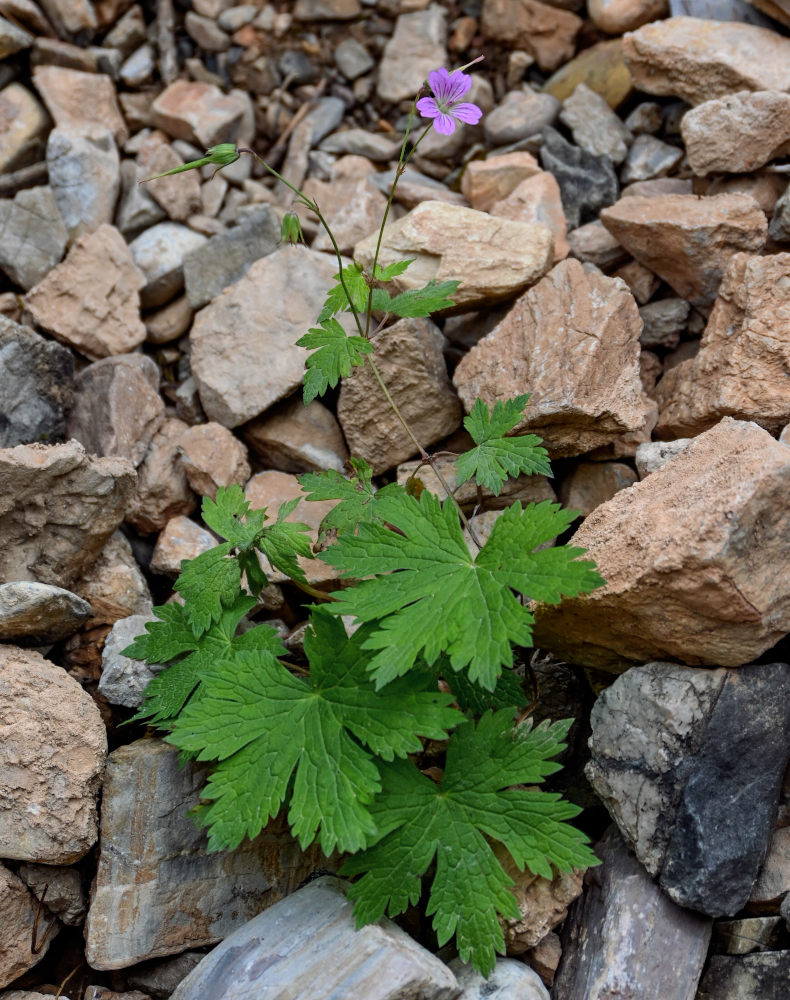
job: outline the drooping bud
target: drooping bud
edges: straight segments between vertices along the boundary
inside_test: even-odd
[[[207,149],[206,155],[197,160],[181,164],[168,170],[139,181],[141,184],[158,178],[172,175],[189,170],[200,168],[207,165],[215,165],[216,169],[212,177],[223,167],[231,164],[240,158],[240,153],[234,143],[222,143]]]
[[[281,242],[295,244],[299,242],[304,243],[304,238],[299,218],[294,212],[287,212],[283,217],[281,229]]]

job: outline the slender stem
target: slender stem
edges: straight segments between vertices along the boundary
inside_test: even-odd
[[[309,595],[326,602],[334,602],[338,600],[329,594],[316,588],[309,584],[301,582],[292,577],[289,577],[289,582],[293,584],[301,590]]]

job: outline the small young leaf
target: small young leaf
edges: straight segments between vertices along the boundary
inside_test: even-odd
[[[372,469],[365,460],[351,457],[350,462],[355,474],[348,479],[335,470],[328,470],[317,473],[307,473],[297,477],[308,501],[329,500],[341,501],[323,518],[319,531],[319,541],[323,542],[328,532],[334,530],[339,536],[348,532],[354,533],[358,525],[375,519],[376,499],[403,490],[394,482],[377,491],[372,487]]]
[[[387,311],[402,317],[426,317],[437,311],[450,307],[455,303],[450,297],[455,291],[461,282],[454,280],[440,282],[432,281],[422,288],[403,292],[391,299],[386,307]]]
[[[300,522],[287,522],[283,520],[294,510],[298,503],[298,498],[282,504],[279,510],[277,520],[274,524],[263,528],[258,543],[259,550],[266,556],[273,567],[280,570],[293,579],[303,583],[307,582],[305,574],[297,562],[297,556],[313,558],[309,536],[310,526]]]
[[[213,621],[218,621],[224,608],[232,604],[240,592],[241,570],[237,559],[227,557],[234,547],[233,542],[225,542],[182,564],[182,571],[175,584],[175,588],[185,600],[187,618],[190,626],[199,634],[207,630]]]
[[[353,366],[360,366],[364,364],[364,355],[372,353],[373,348],[370,342],[361,337],[348,335],[336,319],[323,320],[320,328],[311,328],[308,333],[297,341],[298,345],[315,352],[307,358],[303,397],[305,405],[318,396],[324,394],[329,386],[335,387],[342,376],[349,376]]]
[[[358,264],[352,263],[343,269],[343,279],[357,313],[363,313],[367,306],[369,291],[362,269]],[[337,313],[351,309],[348,296],[340,281],[340,272],[334,276],[337,283],[330,291],[317,320],[321,325]]]
[[[496,402],[490,416],[488,406],[480,399],[476,400],[469,415],[464,419],[464,426],[476,443],[476,447],[458,457],[456,464],[458,486],[474,476],[478,485],[487,487],[497,496],[506,480],[522,473],[552,475],[546,450],[541,445],[541,438],[532,434],[507,438],[503,436],[518,424],[530,396],[523,395],[512,400]]]
[[[411,258],[403,261],[397,261],[385,267],[377,264],[375,268],[374,275],[377,280],[388,282],[406,271],[410,264],[414,262],[415,258]]]
[[[228,487],[219,487],[215,500],[205,496],[202,503],[202,518],[208,526],[238,549],[247,550],[251,549],[261,531],[266,517],[265,510],[250,510],[250,505],[241,486],[235,484]]]

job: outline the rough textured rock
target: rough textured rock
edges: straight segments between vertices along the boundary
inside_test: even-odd
[[[97,230],[100,226],[112,223],[120,186],[120,163],[118,151],[110,130],[98,123],[90,127],[54,129],[50,134],[47,145],[47,163],[49,180],[57,207],[71,241],[80,236]]]
[[[790,90],[790,40],[764,28],[737,22],[714,21],[685,17],[672,17],[642,26],[623,37],[623,50],[636,86],[647,93],[676,96],[694,105],[740,91]]]
[[[231,429],[258,415],[274,403],[288,395],[300,385],[308,352],[296,344],[316,318],[337,272],[337,262],[327,255],[301,248],[284,247],[253,264],[244,278],[223,292],[196,317],[190,335],[192,372],[199,388],[201,402],[209,418]]]
[[[689,163],[694,173],[702,177],[713,172],[744,173],[760,167],[772,159],[790,152],[790,94],[773,91],[751,92],[746,91],[707,101],[686,113],[681,122],[681,131]]]
[[[567,225],[559,186],[553,175],[546,171],[541,171],[533,176],[524,180],[504,199],[493,204],[488,210],[491,217],[499,217],[529,223],[537,223],[545,226],[551,231],[554,242],[554,262],[561,260],[568,256]]]
[[[531,968],[521,962],[506,958],[498,958],[493,971],[487,979],[470,966],[464,965],[458,957],[449,963],[449,967],[456,977],[462,990],[457,1000],[549,1000],[549,994],[537,973]]]
[[[502,321],[468,353],[455,370],[454,382],[468,411],[478,396],[489,404],[527,392],[531,393],[527,413],[517,431],[539,433],[552,457],[584,453],[612,441],[626,432],[643,429],[651,406],[642,389],[638,362],[641,325],[636,304],[623,282],[597,274],[587,274],[577,260],[566,260],[557,265],[545,278],[518,299]]]
[[[533,0],[484,0],[482,11],[481,26],[485,36],[496,41],[508,43],[512,48],[523,50],[533,56],[541,70],[548,71],[555,70],[574,55],[576,37],[582,25],[581,19],[571,12]]]
[[[244,115],[244,105],[232,95],[224,93],[212,83],[179,79],[164,89],[153,102],[152,107],[154,124],[172,137],[195,144],[200,148],[207,148],[219,143],[237,140]]]
[[[102,695],[112,704],[137,709],[142,702],[144,690],[150,680],[163,670],[163,664],[151,664],[146,661],[135,659],[122,655],[122,651],[133,642],[137,636],[144,635],[146,623],[156,619],[150,614],[135,614],[116,621],[105,642],[102,654],[102,672],[98,687]]]
[[[723,194],[704,198],[691,195],[665,195],[661,197],[623,197],[616,204],[601,211],[601,221],[632,256],[666,281],[679,296],[698,306],[710,307],[715,299],[721,279],[732,256],[741,250],[757,254],[765,243],[767,232],[765,216],[753,198],[742,194]]]
[[[632,138],[629,131],[618,116],[601,96],[582,83],[577,86],[572,95],[564,101],[560,119],[571,131],[576,144],[595,156],[607,155],[615,164],[622,163],[626,156]]]
[[[591,263],[604,271],[608,271],[629,259],[625,250],[600,221],[596,220],[572,230],[568,235],[568,239],[571,255],[586,263]]]
[[[14,283],[27,290],[42,280],[53,267],[60,262],[66,249],[67,233],[59,214],[52,189],[48,186],[28,189],[18,192],[13,201],[6,199],[0,200],[0,232],[2,239],[0,246],[0,267]]]
[[[566,217],[571,228],[596,219],[600,210],[616,201],[620,187],[609,156],[596,156],[569,142],[556,130],[548,126],[543,129],[540,156],[542,167],[554,175],[559,185]]]
[[[629,96],[633,89],[633,81],[623,54],[622,40],[618,38],[599,42],[580,52],[551,76],[544,86],[545,91],[562,101],[572,94],[578,84],[583,82],[603,97],[611,107],[616,108]]]
[[[197,829],[186,812],[196,804],[206,776],[205,768],[192,763],[179,767],[177,750],[157,739],[144,739],[115,750],[108,759],[102,800],[100,857],[85,930],[87,960],[94,969],[120,969],[140,961],[216,943],[294,889],[321,864],[328,863],[316,847],[303,853],[281,825],[273,821],[253,843],[246,841],[238,850],[208,854],[205,833]]]
[[[0,91],[0,168],[3,172],[16,170],[41,158],[45,147],[46,137],[51,124],[44,108],[28,89],[17,82],[11,82]]]
[[[448,378],[443,355],[444,339],[439,328],[428,319],[401,319],[374,337],[374,359],[386,386],[423,447],[427,447],[456,430],[461,421],[462,409]],[[354,369],[351,376],[343,379],[338,400],[337,415],[351,453],[368,461],[376,474],[386,471],[415,454],[414,444],[383,398],[370,367]]]
[[[350,255],[356,244],[378,230],[388,200],[373,182],[372,177],[376,170],[369,161],[361,157],[351,156],[336,160],[329,182],[308,178],[303,188],[306,195],[318,204],[333,234],[341,253]],[[312,249],[333,252],[332,244],[325,230],[321,228],[311,244]]]
[[[175,418],[166,418],[152,439],[138,470],[137,484],[127,510],[126,518],[140,533],[147,534],[160,530],[176,515],[190,515],[198,504],[189,485],[179,449],[182,434],[189,428],[187,424]]]
[[[38,907],[35,898],[28,890],[23,881],[6,868],[0,864],[0,917],[4,931],[3,949],[0,953],[0,988],[12,982],[42,959],[59,929],[56,923],[38,938],[42,948],[35,954],[32,950],[32,932]],[[19,999],[28,997],[38,998],[40,994],[18,993]],[[12,991],[9,996],[15,997]]]
[[[485,136],[490,146],[498,147],[539,136],[545,126],[555,124],[561,105],[551,94],[526,92],[522,89],[507,92],[504,98],[490,113],[485,115],[482,122]]]
[[[528,871],[520,871],[504,852],[497,851],[498,859],[507,873],[515,883],[512,889],[521,913],[521,920],[501,920],[505,934],[506,951],[510,955],[520,955],[539,944],[553,928],[558,926],[567,916],[569,906],[582,894],[584,871],[576,870],[566,873],[557,872],[553,879],[537,876]]]
[[[790,420],[790,399],[786,385],[790,356],[790,252],[761,257],[740,253],[732,257],[723,279],[697,354],[669,370],[656,388],[660,414],[655,433],[660,438],[689,437],[709,428],[726,415],[754,421],[776,435]]]
[[[185,429],[179,437],[179,450],[190,487],[200,495],[215,498],[218,487],[246,483],[251,473],[246,447],[224,425],[210,422]]]
[[[94,360],[131,350],[145,340],[145,328],[140,318],[140,290],[145,286],[145,279],[120,233],[112,226],[103,224],[95,232],[79,237],[62,263],[53,268],[26,296],[26,306],[36,323],[57,338]]]
[[[178,515],[169,520],[159,535],[151,559],[150,566],[151,572],[176,577],[180,574],[182,560],[194,558],[217,544],[217,538],[208,530],[202,527],[186,516]]]
[[[590,514],[596,507],[610,499],[618,492],[633,485],[637,480],[637,475],[630,467],[620,462],[580,462],[562,482],[559,492],[559,499],[564,507],[579,511],[584,516]]]
[[[678,907],[656,885],[628,850],[616,831],[610,831],[595,849],[603,864],[590,879],[585,893],[573,907],[563,933],[563,953],[552,993],[555,1000],[607,1000],[614,997],[631,997],[635,1000],[652,1000],[659,997],[675,1000],[693,1000],[705,960],[711,932],[711,920]]]
[[[634,139],[620,173],[620,179],[623,185],[654,179],[661,179],[674,170],[683,159],[683,150],[652,135],[639,135]]]
[[[491,305],[515,295],[538,280],[549,268],[553,259],[553,241],[550,231],[544,226],[492,218],[484,213],[434,200],[423,202],[401,219],[385,227],[379,260],[382,267],[405,257],[414,258],[414,264],[387,286],[395,293],[424,286],[429,280],[457,279],[461,284],[453,296],[456,311],[466,311],[484,305]],[[368,268],[372,263],[377,238],[376,234],[355,246],[354,259]]]
[[[84,600],[68,590],[50,585],[28,581],[0,583],[0,642],[24,645],[42,645],[54,642],[74,633],[91,613],[90,605]]]
[[[667,0],[588,0],[587,8],[589,17],[599,29],[610,34],[618,35],[668,15],[669,7]]]
[[[297,398],[286,402],[266,415],[251,422],[242,429],[244,439],[259,461],[268,467],[290,473],[300,473],[330,469],[343,470],[348,457],[348,451],[339,425],[333,413],[316,398],[306,406]]]
[[[664,348],[673,349],[677,347],[682,333],[686,328],[690,310],[689,304],[683,299],[675,298],[664,298],[640,307],[640,315],[643,321],[644,327],[640,340],[643,348]]]
[[[60,445],[28,445],[0,451],[0,580],[35,580],[67,587],[86,569],[121,522],[135,479],[133,467],[125,458],[91,458],[77,441]]]
[[[144,309],[164,305],[184,288],[184,260],[186,255],[204,244],[208,240],[205,236],[178,223],[168,221],[149,227],[128,245],[136,265],[144,274],[146,281],[140,293],[140,302]]]
[[[777,642],[790,628],[790,591],[779,568],[785,564],[790,515],[782,499],[790,481],[790,451],[755,424],[727,418],[692,441],[680,454],[637,484],[596,509],[573,536],[573,544],[586,548],[607,584],[586,596],[565,600],[560,610],[541,605],[536,609],[535,642],[570,662],[622,670],[623,662],[676,658],[686,663],[737,666],[754,659]]]
[[[758,917],[719,921],[714,925],[713,950],[733,955],[741,955],[756,951],[780,949],[785,940],[783,918],[779,915],[767,917]]]
[[[430,4],[427,9],[400,14],[397,18],[392,36],[385,45],[378,72],[377,93],[382,100],[392,102],[413,98],[432,69],[446,64],[446,13],[438,4]]]
[[[104,724],[92,698],[63,669],[44,659],[39,653],[7,645],[0,646],[0,802],[0,855],[5,858],[69,865],[84,856],[97,839],[97,799],[107,751],[107,739]]]
[[[88,625],[109,625],[130,615],[151,613],[152,601],[148,585],[136,561],[129,541],[121,531],[116,531],[87,570],[74,584],[74,590],[81,597],[90,603],[91,609]]]
[[[515,152],[496,156],[490,156],[483,160],[473,160],[468,163],[461,178],[461,190],[473,209],[484,212],[489,210],[493,204],[505,198],[524,180],[540,172],[541,168],[533,156],[527,152]]]
[[[700,985],[696,1000],[782,1000],[787,990],[787,984],[790,977],[790,951],[782,950],[743,956],[714,955]]]
[[[644,478],[663,466],[671,459],[685,449],[687,445],[691,443],[691,439],[678,439],[670,442],[646,442],[638,446],[635,457],[635,462],[640,479]]]
[[[62,922],[70,926],[82,926],[87,909],[80,871],[73,867],[25,863],[18,868],[17,873],[38,900],[45,900],[46,908]]]
[[[83,126],[89,129],[99,121],[110,129],[117,144],[122,145],[128,138],[128,130],[117,104],[115,87],[110,76],[103,74],[89,73],[53,65],[39,65],[34,68],[33,81],[57,126],[72,129],[78,129]]]
[[[181,982],[170,1000],[257,1000],[263,995],[318,996],[317,984],[324,995],[354,996],[355,1000],[394,1000],[405,996],[424,997],[428,1000],[454,1000],[458,995],[458,981],[449,969],[387,918],[356,931],[350,903],[346,901],[343,882],[326,876],[310,883],[246,924],[221,943]]]
[[[748,907],[756,909],[769,906],[775,909],[785,897],[790,900],[790,850],[790,826],[776,826],[769,849],[751,892]]]

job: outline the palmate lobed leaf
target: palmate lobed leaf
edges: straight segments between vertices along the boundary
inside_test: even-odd
[[[201,699],[189,703],[176,721],[168,740],[183,750],[198,755],[198,759],[217,761],[203,795],[210,802],[200,816],[209,829],[210,849],[235,848],[245,836],[254,837],[280,809],[293,782],[288,818],[293,832],[304,848],[318,836],[324,852],[360,849],[377,830],[368,808],[380,786],[379,771],[373,753],[386,761],[421,749],[418,735],[441,740],[462,716],[448,707],[452,696],[414,684],[394,686],[377,695],[366,673],[369,654],[362,648],[369,629],[362,629],[349,640],[341,622],[323,610],[315,610],[311,620],[314,633],[306,636],[305,649],[311,664],[310,679],[295,677],[269,653],[236,653],[232,659],[220,659],[203,672]]]
[[[354,474],[347,478],[334,469],[316,473],[307,473],[297,477],[308,501],[321,500],[339,500],[322,521],[319,531],[319,541],[323,541],[329,531],[334,530],[338,535],[355,532],[359,524],[376,520],[377,500],[403,490],[398,484],[392,483],[377,491],[372,484],[372,470],[366,460],[352,457],[350,461]]]
[[[202,517],[206,524],[220,536],[232,544],[235,549],[247,550],[253,547],[262,529],[266,516],[265,510],[251,510],[241,485],[235,484],[227,487],[220,487],[214,500],[205,496],[202,503]]]
[[[517,919],[520,912],[509,889],[514,883],[502,868],[486,838],[501,842],[518,866],[551,879],[553,866],[565,871],[598,863],[581,832],[564,823],[580,811],[557,795],[536,790],[509,789],[509,785],[536,784],[559,767],[549,759],[563,748],[569,721],[512,731],[512,710],[484,714],[476,726],[469,720],[459,726],[449,741],[444,776],[439,787],[404,759],[382,767],[382,790],[371,807],[379,836],[369,848],[346,860],[340,874],[363,876],[349,889],[358,926],[378,920],[385,912],[394,917],[420,898],[422,877],[436,858],[428,907],[441,946],[455,934],[460,957],[487,976],[493,970],[496,952],[504,953],[504,936],[496,914]]]
[[[364,364],[365,355],[372,353],[373,347],[369,341],[360,336],[349,336],[337,320],[333,318],[322,320],[321,328],[311,328],[308,333],[296,341],[298,345],[314,352],[307,358],[303,396],[305,405],[326,392],[328,387],[335,387],[342,376],[348,376],[354,366],[360,366]]]

